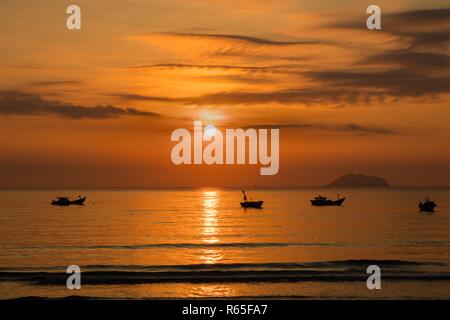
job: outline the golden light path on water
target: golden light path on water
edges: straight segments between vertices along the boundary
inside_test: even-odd
[[[218,196],[216,191],[204,191],[203,194],[203,213],[202,217],[203,221],[202,237],[202,241],[207,244],[219,243],[220,241],[218,237],[219,233],[218,220],[217,215],[218,213],[217,208]],[[205,263],[210,264],[218,263],[223,257],[220,249],[215,248],[207,248],[202,250],[202,254],[201,258]]]
[[[220,243],[219,237],[220,231],[218,217],[218,208],[219,192],[215,191],[203,191],[203,211],[202,218],[203,222],[202,235],[202,242],[206,244],[215,244]],[[226,285],[220,284],[205,284],[197,287],[192,291],[192,296],[201,297],[213,297],[215,296],[220,297],[237,295],[236,294],[235,290]],[[207,248],[202,250],[202,254],[200,258],[207,264],[215,264],[220,262],[223,258],[222,250],[217,248]]]

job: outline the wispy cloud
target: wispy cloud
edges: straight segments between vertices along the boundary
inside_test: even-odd
[[[330,103],[353,102],[361,97],[362,93],[360,92],[341,89],[303,88],[295,88],[295,89],[260,92],[238,91],[222,92],[214,93],[188,99],[185,101],[191,104],[202,105],[215,105],[213,104],[224,105],[253,104],[265,104],[269,103],[290,104],[304,104],[306,105],[324,103]]]
[[[200,56],[204,56],[226,59],[232,57],[247,57],[252,60],[256,59],[271,60],[275,59],[299,61],[309,58],[304,51],[306,48],[310,52],[315,49],[318,54],[324,47],[329,48],[336,45],[332,42],[327,40],[315,39],[295,40],[283,40],[279,39],[275,40],[251,36],[235,34],[184,33],[162,32],[164,33],[148,33],[132,36],[131,38],[169,51],[178,54],[183,52],[185,62],[187,58],[197,58]]]
[[[67,103],[59,101],[52,101],[44,99],[40,95],[14,91],[0,91],[0,115],[7,115],[32,116],[38,116],[47,115],[73,119],[97,119],[97,120],[114,118],[126,116],[159,117],[159,114],[140,110],[132,108],[121,108],[110,105],[103,105],[87,106]]]
[[[433,9],[409,11],[385,15],[384,20],[384,30],[398,36],[408,38],[411,44],[411,47],[422,47],[447,46],[450,39],[450,8],[443,8],[439,9]]]
[[[142,38],[157,46],[171,45],[172,52],[184,52],[183,49],[194,47],[197,53],[209,52],[215,54],[213,58],[205,61],[218,63],[194,63],[202,60],[202,55],[195,55],[178,60],[193,63],[178,63],[172,62],[133,66],[131,69],[167,71],[183,69],[206,69],[205,78],[192,71],[191,77],[196,76],[199,81],[208,79],[225,80],[235,84],[234,88],[200,95],[180,98],[169,98],[157,96],[121,95],[122,100],[141,100],[192,105],[237,105],[275,103],[280,104],[301,104],[306,105],[323,104],[339,106],[390,100],[397,101],[406,98],[416,98],[434,100],[450,92],[450,80],[448,72],[450,58],[442,48],[448,41],[447,37],[450,31],[450,9],[430,9],[384,14],[382,18],[383,28],[380,34],[394,35],[400,40],[393,46],[380,46],[371,50],[360,50],[360,47],[344,46],[346,39],[293,41],[275,40],[235,34],[181,33],[156,33],[140,35]],[[352,18],[328,25],[334,28],[345,28],[362,30],[361,21]],[[283,64],[275,59],[293,57],[304,58],[303,64]],[[182,75],[187,78],[191,75],[187,72]],[[331,45],[325,51],[323,45]],[[264,80],[270,75],[272,81]],[[268,60],[257,60],[263,56]],[[361,40],[356,37],[356,42]]]
[[[254,128],[257,129],[293,129],[314,130],[336,132],[343,132],[355,134],[360,135],[395,135],[399,133],[394,130],[386,128],[374,127],[370,127],[357,124],[353,123],[339,124],[331,124],[309,123],[272,123],[270,124],[257,124],[244,127],[244,129]]]
[[[245,105],[275,103],[282,104],[294,104],[296,103],[310,105],[308,104],[328,103],[342,103],[355,102],[359,99],[364,99],[363,95],[369,95],[369,91],[363,92],[345,89],[298,88],[296,89],[258,92],[238,91],[219,92],[193,97],[170,98],[128,94],[115,94],[115,96],[123,100],[136,101],[155,101],[186,105]],[[377,97],[380,95],[373,91],[370,97]]]
[[[435,47],[446,46],[450,40],[450,8],[443,8],[439,9],[432,9],[407,11],[382,15],[382,32],[391,34],[398,37],[402,41],[406,41],[410,48],[419,47]],[[330,24],[331,27],[355,29],[360,29],[364,26],[360,25],[363,19],[350,19],[352,20],[341,21]]]
[[[204,64],[206,65],[198,64],[185,64],[169,63],[164,64],[159,64],[147,65],[133,66],[129,68],[134,69],[160,69],[164,70],[191,69],[201,69],[224,70],[236,70],[240,71],[261,72],[278,72],[282,70],[290,69],[294,69],[296,65],[285,65],[263,66],[251,66],[229,65],[212,65]]]
[[[150,101],[170,103],[182,105],[245,105],[275,103],[280,104],[316,105],[320,104],[335,105],[354,105],[360,103],[369,104],[375,102],[379,102],[389,99],[396,100],[406,98],[425,98],[436,99],[439,95],[450,93],[450,82],[447,76],[432,76],[407,68],[387,69],[379,71],[352,70],[348,71],[333,70],[325,71],[311,71],[302,73],[313,86],[293,88],[284,90],[274,90],[254,91],[238,90],[218,92],[196,96],[175,98],[129,94],[114,94],[114,96],[126,101]],[[249,82],[258,80],[256,79],[240,79]]]
[[[50,80],[48,81],[34,81],[26,83],[27,88],[28,87],[47,87],[62,86],[66,86],[81,85],[82,83],[81,81],[73,80]]]
[[[317,71],[308,72],[308,76],[312,79],[326,84],[351,90],[362,90],[363,93],[368,91],[372,93],[377,92],[379,96],[396,98],[413,97],[423,97],[441,94],[450,93],[450,82],[448,77],[433,76],[415,71],[414,68],[400,68],[377,71]]]
[[[439,53],[423,52],[419,52],[408,50],[396,50],[390,51],[383,52],[376,54],[370,55],[362,59],[361,64],[390,64],[394,66],[406,66],[414,68],[432,68],[445,69],[450,67],[450,57],[447,55]]]
[[[183,101],[183,100],[165,97],[143,95],[126,93],[113,93],[107,95],[110,96],[126,101],[139,101],[158,102],[172,102]]]
[[[183,38],[197,39],[202,40],[216,40],[233,44],[249,45],[258,46],[293,46],[300,45],[321,44],[325,42],[317,40],[293,41],[280,41],[272,40],[250,36],[229,34],[219,34],[197,33],[181,33],[167,32],[165,33],[157,33],[145,34],[148,36],[163,36]]]
[[[407,11],[389,14],[385,16],[391,24],[396,25],[403,25],[416,26],[422,24],[435,25],[442,28],[442,22],[448,26],[450,23],[449,19],[450,17],[450,8],[436,8],[434,9],[428,9]]]

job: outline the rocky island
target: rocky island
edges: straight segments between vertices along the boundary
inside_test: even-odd
[[[329,187],[390,187],[389,183],[383,178],[371,176],[368,176],[360,174],[349,173],[349,174],[340,177],[335,180],[326,186]]]

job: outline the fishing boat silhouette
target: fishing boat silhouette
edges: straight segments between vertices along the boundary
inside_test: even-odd
[[[418,205],[420,211],[423,212],[434,212],[434,208],[437,206],[436,203],[430,200],[428,196],[423,203],[422,200]]]
[[[86,197],[83,197],[79,196],[78,199],[74,200],[69,200],[69,198],[65,197],[57,197],[57,200],[52,200],[51,204],[54,205],[64,206],[75,205],[83,205],[86,199]]]
[[[340,198],[338,194],[338,200],[331,200],[326,197],[320,195],[316,197],[315,198],[314,200],[310,200],[312,205],[317,206],[341,206],[343,202],[344,202],[346,198]]]
[[[242,189],[243,197],[244,201],[240,203],[243,208],[256,208],[261,209],[262,207],[263,201],[259,200],[260,201],[254,201],[250,200],[250,201],[247,200],[247,196],[244,189],[243,191]]]

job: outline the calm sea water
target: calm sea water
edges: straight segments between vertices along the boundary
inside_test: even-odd
[[[241,190],[217,189],[118,191],[82,190],[64,191],[64,195],[75,197],[81,194],[88,196],[85,206],[53,207],[49,203],[58,191],[0,191],[0,299],[32,296],[51,297],[81,296],[111,298],[249,297],[278,298],[450,298],[450,190],[442,189],[352,189],[344,190],[322,189],[261,189],[249,190],[249,196],[265,200],[263,210],[240,208]],[[308,201],[319,193],[334,198],[337,192],[347,197],[343,207],[312,207]],[[65,269],[70,265],[79,265],[82,271],[82,290],[67,290]],[[374,263],[381,267],[382,290],[368,290],[366,286],[366,267]],[[438,203],[437,212],[430,214],[418,213],[417,202],[428,195]]]

